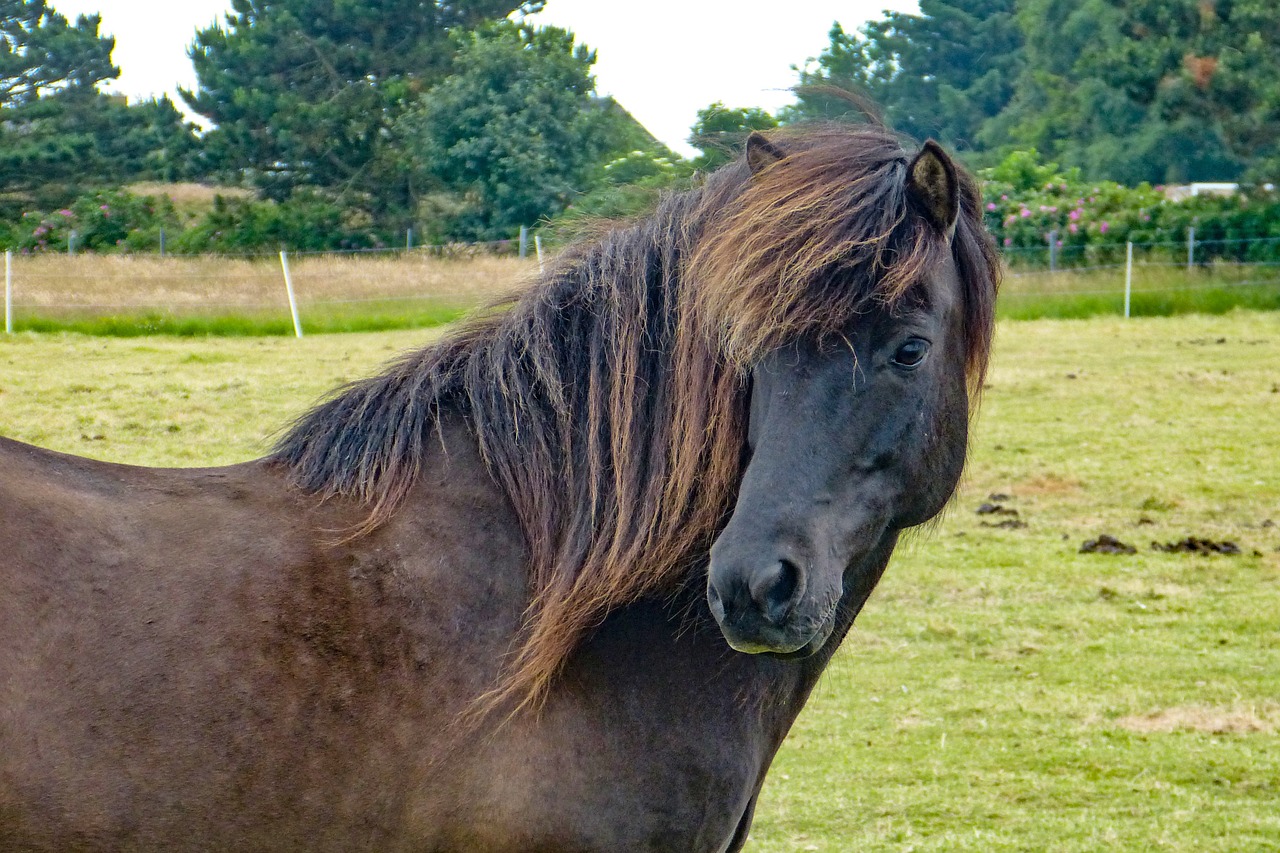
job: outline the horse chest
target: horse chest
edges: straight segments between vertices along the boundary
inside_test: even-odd
[[[663,607],[642,605],[614,614],[574,660],[540,716],[516,719],[473,743],[459,763],[457,789],[467,793],[452,804],[443,850],[508,851],[604,851],[608,850],[719,851],[734,849],[745,833],[745,820],[769,762],[802,702],[803,667],[726,652],[713,634],[695,628],[683,633]]]

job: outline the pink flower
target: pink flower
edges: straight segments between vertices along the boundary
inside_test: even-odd
[[[1013,241],[1011,237],[1006,237],[1003,242],[1004,246],[1008,247],[1012,245]]]
[[[1007,194],[1002,194],[1001,197],[1001,201],[1008,201],[1008,197]]]
[[[985,208],[989,211],[994,211],[998,208],[994,202],[989,202]]]
[[[1078,233],[1079,226],[1075,222],[1071,222],[1068,227],[1070,233],[1074,234]]]
[[[1023,218],[1029,218],[1031,215],[1031,211],[1026,208],[1022,208],[1019,215]]]
[[[73,216],[72,211],[68,209],[64,209],[59,211],[59,215],[65,217],[69,217]]]
[[[1108,221],[1102,221],[1099,227],[1100,233],[1104,234],[1108,232],[1110,227]]]
[[[1082,209],[1074,209],[1069,214],[1069,219],[1073,221],[1073,222],[1079,220],[1082,214]]]

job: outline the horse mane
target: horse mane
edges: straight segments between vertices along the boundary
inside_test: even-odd
[[[895,304],[948,245],[920,216],[910,215],[903,187],[908,156],[890,132],[874,126],[823,126],[770,135],[789,156],[753,176],[742,158],[711,175],[701,187],[664,198],[651,216],[568,248],[528,291],[461,325],[444,339],[404,357],[380,375],[350,385],[300,418],[278,443],[271,458],[286,465],[294,483],[311,494],[356,497],[371,508],[363,533],[389,518],[418,478],[432,429],[443,410],[458,411],[468,422],[486,464],[513,504],[528,545],[530,596],[524,632],[493,702],[537,705],[571,653],[609,612],[641,598],[674,595],[702,563],[734,504],[743,468],[750,366],[762,353],[800,334],[837,335],[873,300]],[[965,176],[959,223],[951,247],[964,287],[967,368],[971,387],[980,388],[992,336],[997,263],[990,239],[983,230],[977,186]]]

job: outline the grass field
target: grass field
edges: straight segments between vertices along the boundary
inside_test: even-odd
[[[272,255],[259,258],[165,257],[138,255],[41,255],[14,257],[14,328],[18,331],[67,331],[110,336],[176,335],[265,336],[294,334],[280,258]],[[484,255],[451,259],[417,251],[412,254],[336,255],[301,255],[288,260],[302,327],[306,334],[421,328],[450,323],[466,310],[517,287],[536,271],[536,261]]]
[[[279,258],[160,257],[140,255],[39,255],[14,258],[14,328],[20,331],[67,331],[110,336],[175,335],[266,336],[294,334]],[[493,256],[443,257],[419,251],[411,254],[301,255],[289,261],[303,329],[307,334],[423,328],[447,324],[466,310],[527,282],[537,269],[535,261]],[[1221,314],[1238,307],[1259,310],[1280,310],[1280,266],[1220,264],[1188,271],[1177,265],[1143,264],[1135,268],[1131,309],[1134,316],[1168,316],[1190,313]],[[1071,269],[1052,274],[1041,271],[1014,272],[1005,277],[999,311],[1003,319],[1081,318],[1123,315],[1124,270],[1120,268]]]
[[[941,522],[906,542],[778,757],[761,798],[750,851],[861,850],[1280,851],[1280,314],[1236,312],[1214,317],[1003,322],[963,489]],[[287,339],[117,339],[25,333],[0,341],[0,433],[97,458],[152,464],[210,464],[242,460],[264,451],[274,431],[330,386],[368,373],[398,350],[426,339],[431,333],[399,332]],[[1191,537],[1238,543],[1237,556],[1156,552],[1149,546]],[[1107,532],[1137,548],[1133,555],[1081,554],[1080,544]],[[1005,513],[976,514],[982,503],[999,504]]]

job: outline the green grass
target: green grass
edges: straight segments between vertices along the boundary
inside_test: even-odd
[[[14,322],[15,331],[46,333],[67,332],[93,336],[134,337],[160,335],[184,337],[213,336],[241,337],[262,336],[292,336],[296,332],[286,308],[284,312],[246,311],[206,314],[145,311],[100,315],[78,312],[23,311]],[[419,301],[385,300],[343,304],[330,303],[308,306],[299,311],[304,334],[322,334],[387,331],[441,326],[455,321],[472,306],[424,299]]]
[[[763,792],[749,850],[758,853],[813,850],[1280,851],[1280,337],[1280,314],[1237,312],[1215,317],[1003,322],[963,489],[941,522],[907,540],[780,753]],[[0,433],[95,457],[150,464],[212,464],[241,460],[262,452],[274,431],[333,384],[366,374],[423,333],[396,333],[303,338],[114,340],[73,335],[19,335],[0,343]],[[1148,546],[1194,535],[1238,542],[1245,553],[1236,557],[1158,553]],[[1020,529],[988,528],[974,510],[997,491],[1028,525]],[[1106,531],[1139,548],[1133,556],[1080,554],[1081,543]]]
[[[1220,315],[1236,309],[1263,311],[1280,310],[1280,267],[1221,265],[1189,272],[1178,266],[1150,266],[1139,264],[1134,268],[1130,309],[1131,317],[1163,317],[1190,314]],[[1124,316],[1124,268],[1105,270],[1068,270],[1053,274],[1043,272],[1006,275],[998,308],[998,317],[1011,320],[1054,319],[1081,319]]]

